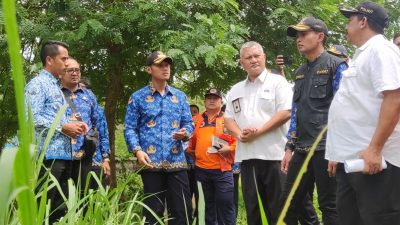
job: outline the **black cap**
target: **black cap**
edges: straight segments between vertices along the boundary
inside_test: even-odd
[[[287,29],[287,35],[291,37],[296,37],[297,31],[310,31],[323,32],[327,37],[328,35],[328,29],[326,25],[322,20],[314,18],[315,17],[309,17],[302,19],[298,24],[289,26]]]
[[[208,89],[204,96],[207,97],[209,95],[215,95],[221,98],[222,98],[222,94],[218,89],[214,88],[210,88],[209,91]]]
[[[172,58],[163,53],[164,52],[159,51],[155,51],[148,55],[148,56],[146,60],[146,65],[149,66],[155,64],[159,64],[163,62],[163,61],[167,61],[170,64],[172,64]]]
[[[329,53],[339,57],[346,57],[346,58],[348,57],[348,53],[346,49],[343,45],[333,45],[327,50],[328,52]]]
[[[381,6],[378,4],[372,2],[366,1],[361,3],[355,8],[341,8],[339,9],[340,11],[345,17],[350,18],[352,15],[357,14],[361,14],[372,20],[376,23],[383,28],[387,28],[388,26],[388,14],[386,10]]]

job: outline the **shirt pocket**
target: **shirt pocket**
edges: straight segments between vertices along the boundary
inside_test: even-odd
[[[260,106],[264,111],[273,112],[275,111],[275,98],[273,94],[268,92],[264,92],[259,95]]]
[[[324,76],[320,75],[320,76],[313,77],[312,82],[312,86],[310,92],[310,98],[312,98],[321,99],[326,97],[329,90],[328,91],[329,76]]]

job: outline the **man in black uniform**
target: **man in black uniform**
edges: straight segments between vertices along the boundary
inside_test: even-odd
[[[291,116],[291,122],[288,137],[289,141],[285,149],[285,155],[282,161],[282,169],[287,172],[282,201],[282,206],[286,199],[311,146],[320,132],[327,123],[328,110],[334,94],[338,87],[341,76],[341,72],[348,68],[343,60],[326,52],[324,47],[328,34],[328,30],[324,22],[313,17],[308,17],[299,22],[297,25],[290,26],[287,30],[287,35],[291,37],[295,37],[298,50],[308,60],[296,72],[293,101]],[[303,178],[292,200],[284,221],[289,225],[297,224],[299,208],[303,206],[301,203],[308,191],[313,188],[315,183],[317,187],[319,206],[322,213],[323,224],[328,225],[334,225],[338,224],[338,216],[336,208],[336,182],[334,177],[330,177],[327,171],[328,161],[324,159],[325,151],[325,138],[324,136],[311,160],[306,173]]]

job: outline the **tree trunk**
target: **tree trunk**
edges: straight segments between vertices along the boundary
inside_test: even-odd
[[[111,176],[109,182],[112,188],[116,187],[117,183],[116,174],[115,149],[115,143],[116,117],[116,113],[118,101],[121,97],[123,87],[122,83],[122,79],[123,69],[120,60],[109,60],[113,63],[109,66],[110,70],[108,73],[108,81],[106,98],[105,111],[106,116],[108,125],[109,136],[110,146],[110,158]],[[115,59],[118,58],[119,48],[115,46],[111,46],[109,49],[110,53],[110,57]]]

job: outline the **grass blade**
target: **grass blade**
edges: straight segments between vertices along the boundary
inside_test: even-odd
[[[16,15],[15,0],[2,0],[2,6],[5,30],[7,37],[8,50],[10,57],[14,86],[18,116],[19,129],[20,131],[19,136],[20,150],[17,152],[16,159],[20,164],[25,166],[14,166],[14,176],[19,178],[14,180],[15,188],[28,187],[17,194],[18,212],[21,224],[26,225],[36,224],[37,220],[37,207],[33,190],[34,185],[30,181],[33,176],[33,164],[30,155],[30,144],[32,139],[32,135],[29,129],[25,116],[24,101],[24,91],[25,81],[23,73],[22,59]]]
[[[303,176],[307,171],[307,168],[310,161],[320,141],[322,140],[323,136],[327,130],[327,126],[324,127],[324,128],[319,134],[317,138],[314,142],[298,174],[294,182],[290,192],[287,198],[284,206],[278,219],[277,225],[285,225],[284,219],[285,217],[293,197],[298,187]]]

